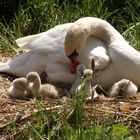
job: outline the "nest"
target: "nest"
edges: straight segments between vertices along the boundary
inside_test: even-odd
[[[115,98],[108,98],[103,96],[99,96],[99,98],[92,102],[86,103],[85,104],[85,115],[84,122],[86,127],[88,127],[91,125],[91,121],[96,120],[97,125],[98,124],[110,125],[117,124],[123,124],[131,128],[132,132],[136,135],[140,133],[140,95],[138,92],[136,95],[130,98],[117,99]],[[18,134],[25,130],[27,122],[35,122],[36,120],[35,116],[33,116],[34,113],[39,111],[37,108],[37,102],[34,98],[28,101],[20,100],[15,100],[9,99],[9,97],[5,94],[7,93],[6,89],[10,86],[11,86],[11,81],[8,79],[12,77],[4,77],[0,76],[0,108],[1,106],[0,113],[0,135],[2,138],[9,139],[9,137],[15,138]],[[67,108],[67,110],[66,110],[69,115],[72,110],[73,110],[72,99],[70,98],[64,98],[60,99],[48,99],[41,101],[41,104],[43,104],[45,110],[56,110],[60,111],[62,109]],[[9,125],[10,125],[14,122],[15,123],[18,128],[19,126],[19,132],[15,133],[12,133],[7,129]],[[107,115],[107,119],[103,119],[106,117]]]
[[[132,133],[136,135],[140,133],[140,95],[136,95],[138,96],[133,97],[133,99],[124,99],[123,101],[119,101],[119,100],[102,97],[100,97],[95,101],[91,103],[86,103],[85,106],[85,115],[84,122],[86,127],[89,127],[93,121],[94,119],[96,122],[96,124],[100,124],[108,126],[115,124],[123,124],[129,127],[134,132]],[[0,134],[1,136],[5,136],[7,137],[12,136],[14,140],[14,137],[19,134],[15,133],[9,133],[8,129],[6,128],[14,122],[15,122],[17,127],[19,127],[20,131],[24,131],[24,126],[26,127],[27,122],[32,122],[36,121],[36,119],[33,115],[33,114],[38,112],[36,101],[35,99],[31,99],[30,101],[16,100],[12,100],[3,94],[0,98],[0,104],[1,108],[0,113]],[[47,99],[41,102],[45,108],[45,110],[55,110],[59,111],[63,108],[67,108],[67,113],[70,113],[73,109],[71,102],[72,99],[68,98],[65,100],[65,104],[63,104],[62,99]],[[107,119],[105,119],[106,117],[107,115]]]

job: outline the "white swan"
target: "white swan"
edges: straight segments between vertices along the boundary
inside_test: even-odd
[[[59,82],[72,84],[76,76],[70,72],[69,65],[74,63],[70,63],[75,61],[75,54],[78,54],[77,59],[80,63],[84,64],[89,68],[92,58],[96,59],[95,60],[95,67],[98,71],[95,78],[95,84],[97,83],[103,86],[105,89],[110,87],[114,82],[124,78],[130,79],[134,82],[140,87],[140,53],[130,46],[124,39],[110,24],[105,21],[98,18],[86,17],[81,19],[80,19],[73,23],[69,23],[57,26],[53,28],[46,32],[35,35],[24,37],[16,40],[17,44],[23,49],[29,49],[30,51],[25,53],[6,63],[0,65],[0,72],[5,72],[17,75],[18,76],[25,76],[28,72],[33,71],[40,73],[45,70],[47,73],[49,79],[53,82]],[[65,56],[71,57],[72,62]]]
[[[71,85],[75,79],[75,75],[71,73],[70,69],[69,68],[70,64],[70,60],[69,59],[66,55],[64,49],[64,40],[67,32],[70,27],[76,23],[68,23],[66,24],[59,25],[45,32],[35,35],[33,35],[21,38],[16,40],[16,41],[19,47],[20,46],[19,50],[23,50],[25,49],[29,50],[29,51],[11,60],[6,63],[1,63],[0,66],[0,72],[4,72],[8,73],[13,74],[20,77],[22,76],[26,76],[29,72],[34,71],[38,72],[40,75],[42,71],[46,71],[48,78],[51,82]],[[96,63],[98,64],[97,69],[101,69],[107,66],[109,61],[109,57],[106,53],[106,48],[103,42],[100,40],[94,37],[89,37],[87,41],[86,45],[88,49],[83,50],[83,57],[81,56],[82,61],[87,65],[91,64],[88,58],[92,59],[94,55]],[[100,54],[99,52],[101,52],[101,56]]]
[[[95,77],[95,84],[98,83],[102,85],[105,89],[110,87],[109,86],[113,83],[123,78],[125,78],[129,79],[135,83],[139,88],[140,86],[140,53],[128,44],[127,42],[117,30],[116,30],[107,22],[98,18],[86,17],[88,18],[82,18],[75,22],[68,31],[65,40],[65,49],[66,55],[72,59],[73,62],[73,59],[77,60],[81,63],[86,64],[82,61],[83,59],[82,54],[84,53],[83,50],[88,50],[88,46],[85,45],[86,42],[89,36],[94,36],[103,41],[107,47],[109,56],[110,56],[111,62],[106,68],[98,72],[97,73]],[[89,54],[90,53],[85,54],[88,56]],[[95,67],[96,69],[96,64]]]

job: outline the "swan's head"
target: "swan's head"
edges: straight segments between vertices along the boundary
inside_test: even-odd
[[[83,72],[83,74],[82,79],[89,80],[91,80],[93,76],[93,70],[89,69],[85,69]]]
[[[13,81],[13,87],[17,88],[21,90],[26,90],[28,86],[28,82],[26,78],[22,77],[23,78],[18,78]]]
[[[68,31],[66,35],[65,41],[64,43],[64,47],[67,58],[68,56],[71,60],[71,64],[70,66],[72,73],[76,73],[76,66],[79,64],[77,60],[76,61],[76,57],[80,54],[80,52],[84,45],[86,40],[87,40],[88,35],[89,37],[89,32],[90,32],[88,27],[86,26],[88,25],[82,24],[73,24]]]
[[[83,64],[79,64],[76,69],[76,72],[78,76],[82,77],[83,75],[83,73],[86,68],[87,67]]]
[[[39,80],[40,78],[37,72],[29,72],[26,77],[27,81],[30,82],[34,82]]]

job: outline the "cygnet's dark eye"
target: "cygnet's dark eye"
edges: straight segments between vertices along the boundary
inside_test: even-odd
[[[28,80],[31,80],[30,76],[29,78],[28,76]]]
[[[83,75],[84,74],[82,70],[81,75]]]
[[[85,78],[88,76],[86,74],[82,76]]]

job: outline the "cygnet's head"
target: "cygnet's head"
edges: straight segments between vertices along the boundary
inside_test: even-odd
[[[37,72],[29,72],[26,77],[27,81],[30,82],[34,82],[38,80],[39,76]]]
[[[83,76],[83,73],[86,68],[87,67],[83,64],[79,64],[76,69],[76,71],[77,75],[82,76]]]
[[[28,86],[28,82],[26,78],[22,77],[23,78],[18,78],[13,81],[13,87],[23,90],[25,90]]]
[[[83,74],[82,78],[86,80],[88,80],[92,79],[93,74],[93,70],[89,69],[85,69],[83,72]]]

